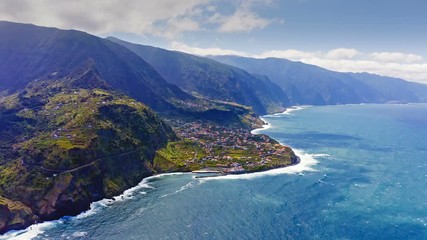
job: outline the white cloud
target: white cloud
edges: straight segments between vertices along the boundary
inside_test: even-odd
[[[427,83],[427,63],[417,64],[395,63],[389,63],[381,62],[370,60],[335,60],[315,58],[313,59],[306,59],[301,62],[315,65],[326,68],[332,70],[343,72],[367,72],[387,76],[401,78],[407,80],[425,83]]]
[[[32,23],[45,26],[51,26],[68,29],[71,28],[92,32],[90,33],[100,34],[112,32],[130,32],[138,34],[148,34],[163,35],[168,30],[174,29],[175,32],[184,31],[191,31],[198,30],[199,26],[191,19],[195,13],[193,9],[207,4],[210,0],[188,0],[184,1],[168,0],[145,1],[135,0],[93,0],[89,1],[83,0],[64,1],[52,0],[17,0],[15,1],[0,1],[0,15],[3,20]]]
[[[255,29],[260,29],[264,28],[269,25],[271,21],[267,19],[259,17],[256,13],[246,10],[237,10],[234,14],[230,16],[222,17],[217,21],[221,24],[219,28],[219,32],[249,32]]]
[[[309,58],[313,58],[319,55],[319,53],[313,52],[306,52],[293,49],[289,49],[287,50],[273,50],[265,52],[262,53],[258,55],[254,55],[253,57],[258,58],[266,58],[270,57],[277,58],[296,59],[300,60],[303,59]]]
[[[201,56],[214,55],[232,55],[245,56],[249,56],[248,54],[244,52],[227,49],[215,48],[202,48],[189,46],[183,43],[174,41],[176,42],[171,42],[170,49],[174,50],[188,53]]]
[[[387,76],[401,78],[406,80],[427,83],[427,62],[422,62],[422,58],[413,54],[395,53],[390,56],[400,56],[392,58],[392,57],[386,58],[386,54],[382,55],[383,57],[377,59],[372,57],[378,53],[362,53],[354,49],[334,49],[327,52],[307,52],[295,50],[276,51],[268,51],[254,57],[281,57],[296,61],[300,61],[304,63],[316,65],[328,69],[341,72],[365,72]],[[288,54],[276,54],[278,53],[290,53]]]
[[[337,48],[339,49],[335,49],[331,50],[325,54],[325,57],[331,59],[351,59],[361,54],[355,49],[341,48]]]
[[[83,30],[98,34],[117,31],[126,31],[141,34],[149,33],[156,34],[157,29],[156,24],[160,21],[167,21],[171,19],[183,17],[191,14],[192,10],[198,6],[209,3],[209,0],[190,0],[186,1],[164,0],[149,1],[129,0],[111,0],[107,1],[95,0],[88,1],[84,0],[63,1],[53,0],[40,0],[36,1],[28,0],[21,0],[17,1],[3,1],[2,5],[0,9],[0,14],[4,20],[23,22],[29,22],[46,26],[53,26],[63,28],[74,28]],[[193,26],[190,30],[195,30]]]
[[[278,21],[276,19],[272,19],[264,18],[258,15],[253,9],[259,6],[268,6],[273,2],[270,0],[242,0],[237,2],[236,10],[232,14],[228,15],[224,15],[220,13],[216,13],[210,17],[209,22],[219,25],[218,31],[226,33],[235,32],[249,32],[255,29],[262,29],[273,23]]]
[[[260,58],[274,57],[277,58],[284,58],[294,60],[310,59],[315,58],[338,59],[351,59],[362,54],[355,49],[339,48],[338,49],[334,49],[327,52],[319,52],[321,51],[314,52],[302,51],[293,49],[281,50],[273,50],[267,51],[253,57]]]
[[[422,61],[423,59],[422,57],[414,54],[409,54],[397,52],[375,52],[371,54],[372,59],[382,62],[398,62],[413,63]]]
[[[163,29],[159,28],[159,34],[157,34],[167,38],[172,39],[177,36],[181,33],[183,32],[196,31],[200,29],[200,27],[199,23],[198,23],[192,19],[187,17],[175,17],[177,18],[172,18],[168,20],[164,28]]]
[[[427,83],[427,62],[421,60],[416,63],[408,62],[408,58],[400,58],[388,59],[388,61],[373,59],[372,57],[374,53],[364,53],[360,52],[355,49],[335,49],[325,52],[309,52],[292,49],[282,50],[273,50],[264,52],[260,54],[252,55],[245,52],[241,52],[228,49],[214,48],[208,48],[192,47],[182,43],[174,42],[171,46],[172,49],[202,56],[211,55],[234,55],[258,58],[266,58],[270,57],[279,58],[283,58],[315,65],[328,69],[341,72],[365,72],[387,76],[400,78],[411,81]],[[411,56],[411,54],[398,53],[399,56]],[[418,61],[418,58],[413,58]]]
[[[232,3],[212,0],[185,0],[181,1],[171,0],[142,1],[138,0],[75,0],[71,1],[61,0],[22,0],[6,1],[0,0],[0,15],[1,20],[32,23],[39,25],[56,27],[68,29],[73,28],[100,35],[116,32],[125,32],[143,35],[155,35],[171,39],[177,37],[186,32],[202,31],[207,28],[212,31],[227,32],[248,32],[254,29],[263,28],[275,21],[258,16],[253,8],[260,5],[268,6],[271,0],[239,0]],[[226,3],[233,7],[233,11],[227,11],[227,14],[219,13],[225,9],[220,5]]]
[[[203,31],[207,29],[222,32],[246,32],[267,27],[271,24],[283,22],[277,19],[270,19],[259,15],[259,9],[263,7],[271,7],[275,0],[238,0],[230,2],[225,0],[221,1],[209,0],[161,0],[151,1],[129,0],[75,0],[71,1],[59,0],[18,0],[10,1],[0,0],[0,15],[2,20],[33,23],[38,25],[59,27],[67,29],[72,28],[86,31],[97,34],[104,34],[114,32],[127,32],[139,35],[149,34],[174,39],[185,32]],[[259,58],[274,57],[300,61],[338,71],[367,72],[398,77],[410,80],[427,82],[427,62],[421,56],[409,53],[389,52],[381,52],[363,53],[351,48],[339,48],[324,52],[318,52],[302,51],[294,49],[284,49],[272,50],[251,56]],[[248,53],[229,49],[192,47],[179,42],[173,42],[171,46],[173,49],[200,55],[231,55],[250,56]],[[227,4],[234,7],[225,11],[221,4]]]

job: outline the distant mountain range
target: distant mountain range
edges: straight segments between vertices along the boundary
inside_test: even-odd
[[[187,92],[204,98],[237,103],[250,106],[259,114],[265,114],[269,112],[275,112],[283,110],[285,106],[289,105],[288,98],[282,89],[267,78],[249,74],[249,73],[239,68],[217,62],[210,59],[175,51],[170,51],[163,49],[150,46],[129,43],[115,38],[109,37],[108,39],[124,46],[138,55],[150,64],[170,83],[175,84]]]
[[[259,59],[234,56],[211,56],[209,57],[220,62],[241,68],[253,74],[265,75],[272,81],[281,87],[289,99],[291,105],[328,105],[358,103],[385,103],[390,102],[394,103],[427,102],[427,85],[407,81],[400,79],[375,75],[366,73],[347,73],[335,72],[312,65],[275,58]]]
[[[233,102],[250,106],[259,114],[263,114],[280,111],[283,106],[298,105],[327,105],[365,103],[394,103],[427,102],[427,85],[411,82],[396,78],[364,73],[345,73],[332,71],[312,65],[276,58],[259,59],[234,56],[209,56],[210,60],[206,58],[176,51],[171,51],[155,47],[130,43],[110,36],[108,39],[124,46],[142,58],[156,69],[169,83],[173,83],[188,93],[205,98]]]

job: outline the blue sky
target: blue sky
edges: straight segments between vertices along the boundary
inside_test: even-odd
[[[149,0],[94,0],[90,1],[80,0],[68,1],[62,0],[0,0],[0,19],[68,29],[77,29],[101,36],[113,35],[129,41],[202,55],[213,54],[234,54],[253,57],[280,57],[317,65],[337,71],[368,72],[398,77],[421,82],[427,82],[427,0],[259,0]]]
[[[355,48],[362,51],[393,51],[414,53],[427,57],[427,1],[415,0],[369,0],[287,0],[285,1],[265,1],[265,5],[259,4],[252,9],[258,16],[269,20],[270,24],[261,29],[256,28],[249,32],[238,32],[224,33],[216,31],[190,33],[183,37],[182,41],[194,45],[216,46],[254,53],[275,49],[289,48],[310,51],[328,50],[338,48]],[[226,5],[220,5],[219,9],[229,7]]]

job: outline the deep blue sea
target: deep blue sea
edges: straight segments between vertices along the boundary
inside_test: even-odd
[[[269,124],[268,128],[256,132],[267,134],[284,144],[291,146],[301,157],[301,163],[296,166],[263,173],[196,180],[192,174],[178,174],[158,176],[144,180],[140,185],[113,200],[103,200],[92,205],[92,209],[80,215],[34,226],[27,230],[6,235],[18,239],[237,239],[427,239],[427,104],[409,104],[405,105],[351,105],[298,108],[294,111],[263,117]]]

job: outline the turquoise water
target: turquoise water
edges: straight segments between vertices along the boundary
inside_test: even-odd
[[[234,176],[226,178],[196,180],[192,174],[165,175],[147,179],[138,186],[113,200],[94,203],[91,210],[76,217],[71,217],[35,226],[31,230],[15,233],[7,237],[43,239],[427,239],[427,105],[423,104],[405,105],[358,105],[311,107],[298,111],[264,117],[270,124],[270,128],[260,131],[300,151],[296,151],[302,156],[302,163],[294,167],[261,174]]]

